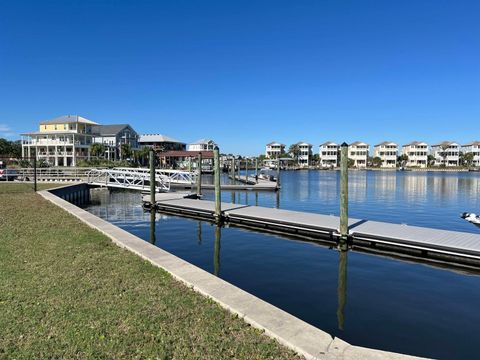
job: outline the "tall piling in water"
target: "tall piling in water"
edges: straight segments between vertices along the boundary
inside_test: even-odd
[[[156,195],[155,197],[156,190],[156,186],[155,165],[155,153],[153,149],[151,149],[149,153],[150,176],[150,194],[151,210],[153,211],[156,204]]]
[[[231,159],[231,166],[230,173],[232,184],[235,184],[235,158],[234,155]]]
[[[348,233],[348,144],[344,142],[341,146],[341,154],[340,165],[341,169],[340,180],[340,233],[342,239],[346,240]]]
[[[218,146],[215,146],[213,153],[214,153],[214,176],[215,198],[215,217],[217,222],[221,222],[221,199],[220,176],[220,167],[219,150]]]
[[[201,196],[202,192],[201,188],[202,182],[202,154],[200,153],[198,154],[197,165],[197,197]]]
[[[255,178],[257,185],[258,183],[258,157],[256,157],[255,160]]]
[[[280,160],[281,159],[277,158],[277,188],[279,189],[281,185],[280,180]]]

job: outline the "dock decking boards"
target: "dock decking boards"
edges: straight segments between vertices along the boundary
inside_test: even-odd
[[[480,234],[443,230],[357,219],[349,219],[349,237],[353,244],[367,241],[372,244],[385,244],[400,248],[418,250],[424,253],[426,252],[473,260],[480,265]],[[297,233],[314,237],[327,236],[332,239],[338,239],[339,216],[327,215],[228,203],[222,203],[221,206],[225,219],[228,223],[265,228],[287,233]],[[214,201],[183,199],[168,199],[157,201],[157,207],[160,211],[201,217],[213,220],[215,205]]]

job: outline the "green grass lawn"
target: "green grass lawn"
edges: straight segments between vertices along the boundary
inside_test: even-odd
[[[176,281],[167,273],[112,243],[107,237],[92,229],[22,185],[0,183],[0,358],[140,358],[181,359],[192,358],[223,359],[228,358],[271,359],[294,358],[296,355],[209,300]]]
[[[7,194],[24,193],[29,192],[33,194],[34,184],[30,182],[8,182],[2,181],[0,184],[0,194]],[[37,183],[37,190],[42,190],[49,189],[60,186],[64,186],[68,184],[62,183]]]

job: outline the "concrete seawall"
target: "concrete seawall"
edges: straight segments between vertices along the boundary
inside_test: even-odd
[[[264,333],[309,359],[400,359],[415,358],[405,355],[366,348],[351,345],[305,322],[282,310],[199,268],[159,248],[76,206],[65,199],[77,200],[86,198],[89,187],[85,184],[76,184],[52,190],[39,192],[41,196],[60,207],[89,226],[103,233],[119,246],[127,249],[153,264],[167,271],[174,277],[196,291],[212,299],[229,311],[241,317],[248,323],[255,327],[265,331]]]

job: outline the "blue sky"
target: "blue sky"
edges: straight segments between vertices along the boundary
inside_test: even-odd
[[[0,2],[0,135],[15,139],[23,132],[35,129],[39,121],[65,114],[78,114],[101,123],[130,123],[139,133],[163,133],[187,142],[202,138],[212,138],[218,142],[222,151],[251,155],[263,152],[265,143],[275,140],[290,144],[303,139],[316,145],[327,140],[339,142],[361,140],[374,144],[386,140],[404,143],[414,139],[436,142],[447,139],[465,142],[480,138],[480,1],[371,1],[367,0],[345,1],[261,1],[113,1],[18,1]]]

